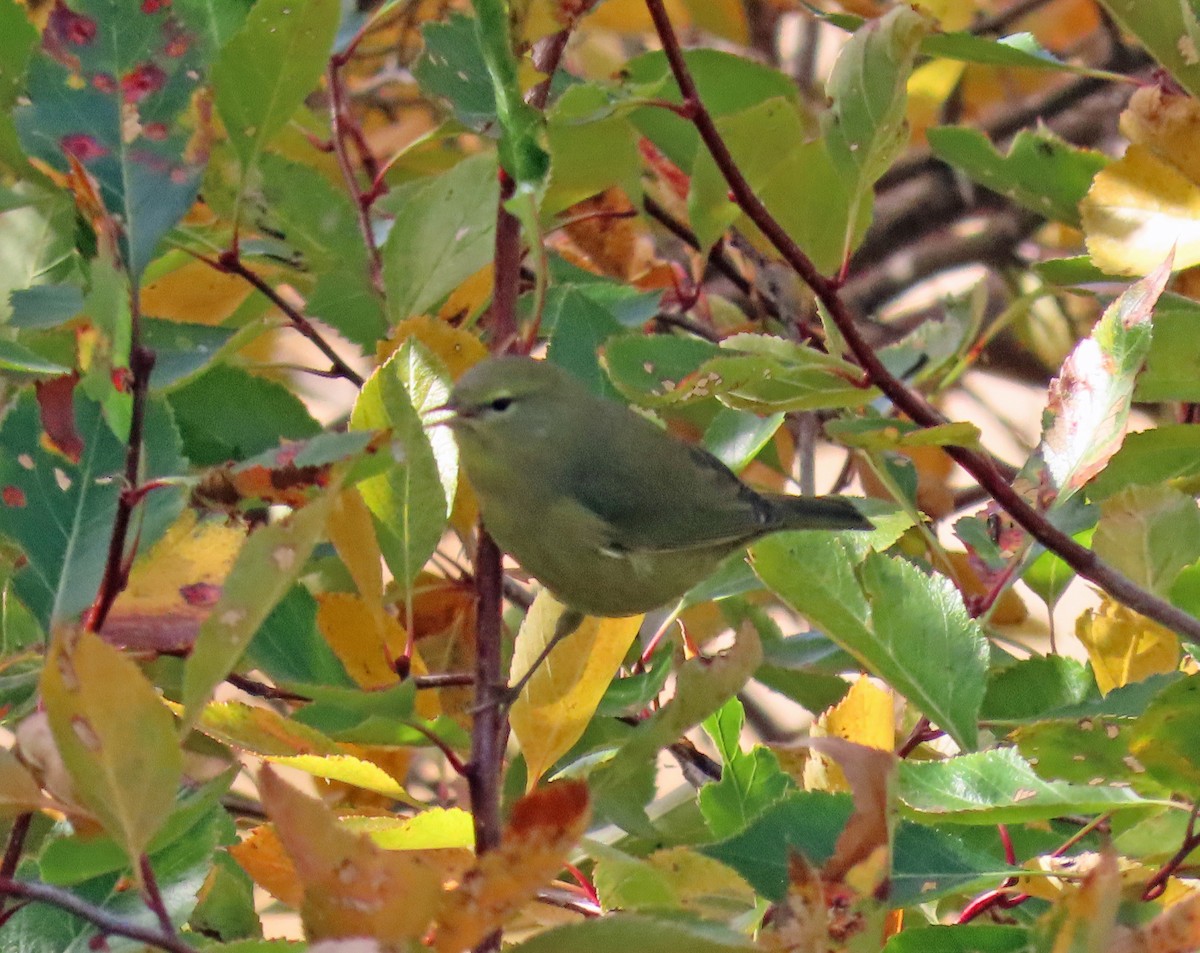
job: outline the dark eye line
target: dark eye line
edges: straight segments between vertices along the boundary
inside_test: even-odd
[[[513,401],[511,397],[499,397],[490,402],[489,406],[491,410],[498,412],[502,412],[510,407]]]

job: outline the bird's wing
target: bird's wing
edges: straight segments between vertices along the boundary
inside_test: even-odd
[[[574,475],[573,496],[606,524],[614,551],[639,552],[664,552],[736,545],[756,537],[771,526],[776,515],[770,502],[740,481],[726,466],[702,448],[675,442],[656,441],[646,450],[654,455],[634,472],[626,472],[606,454],[591,454]]]

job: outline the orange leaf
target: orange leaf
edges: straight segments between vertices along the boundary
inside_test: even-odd
[[[572,780],[553,783],[526,796],[516,803],[499,848],[483,855],[466,875],[458,888],[446,895],[437,916],[437,932],[434,947],[437,953],[456,953],[473,947],[486,936],[500,927],[561,870],[571,850],[585,830],[590,814],[587,788],[585,782]]]
[[[370,936],[385,944],[417,939],[426,932],[441,894],[441,881],[433,864],[417,853],[384,851],[376,846],[365,835],[353,834],[340,826],[331,811],[318,800],[305,796],[284,782],[266,765],[258,776],[261,797],[303,889],[301,914],[308,939]]]

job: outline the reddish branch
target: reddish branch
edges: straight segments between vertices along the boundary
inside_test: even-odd
[[[329,89],[332,136],[332,145],[342,176],[355,207],[360,231],[369,256],[371,282],[376,294],[382,297],[384,290],[381,255],[375,238],[370,216],[371,206],[385,190],[379,176],[379,170],[359,125],[347,108],[340,70],[354,47],[350,47],[342,55],[331,58],[326,74]],[[371,184],[366,192],[361,188],[347,148],[347,140],[353,143],[361,163]]]
[[[102,579],[95,599],[86,617],[85,625],[88,631],[99,633],[116,598],[126,588],[133,553],[125,553],[133,512],[143,495],[138,488],[141,465],[145,417],[149,395],[149,383],[155,360],[154,352],[142,346],[140,331],[140,305],[138,293],[135,287],[130,296],[131,322],[131,341],[129,363],[132,404],[130,428],[126,452],[123,482],[119,496]]]
[[[870,381],[907,417],[922,426],[931,427],[945,422],[939,413],[919,394],[890,373],[863,336],[842,297],[837,282],[824,276],[762,203],[742,173],[704,105],[684,59],[682,48],[661,0],[645,0],[685,105],[680,111],[691,120],[728,185],[734,202],[758,227],[793,270],[809,286],[825,308]],[[1017,524],[1048,549],[1059,555],[1074,571],[1132,609],[1195,641],[1200,641],[1200,620],[1140,587],[1057,528],[1013,489],[989,456],[964,447],[948,446],[945,451],[989,493]]]
[[[62,888],[48,884],[6,878],[0,878],[0,895],[49,904],[90,923],[99,929],[102,936],[122,936],[173,953],[198,953],[197,948],[185,942],[177,936],[149,927],[126,920],[90,903]]]
[[[297,331],[308,340],[331,362],[331,375],[343,378],[361,388],[365,379],[345,362],[320,334],[307,318],[279,295],[272,286],[244,264],[235,248],[223,253],[215,260],[202,255],[194,255],[218,271],[237,275],[245,280],[271,301],[285,316]]]

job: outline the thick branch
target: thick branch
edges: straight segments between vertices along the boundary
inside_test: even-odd
[[[743,176],[701,99],[684,59],[682,49],[661,0],[645,0],[669,64],[684,99],[684,110],[689,114],[701,138],[729,186],[734,200],[824,305],[867,376],[901,412],[920,425],[935,426],[944,419],[921,395],[907,387],[889,372],[861,334],[834,281],[820,274],[810,259],[765,207]],[[1143,589],[1054,526],[1018,494],[1004,478],[989,456],[963,447],[946,447],[947,453],[984,487],[1014,521],[1047,548],[1059,555],[1072,569],[1130,608],[1196,641],[1200,641],[1200,620]]]

